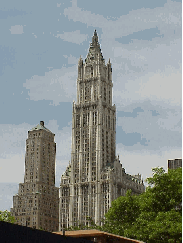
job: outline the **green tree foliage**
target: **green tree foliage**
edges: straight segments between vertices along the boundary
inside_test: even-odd
[[[125,230],[133,225],[136,219],[139,215],[140,214],[139,205],[139,197],[135,195],[133,197],[131,194],[131,190],[127,191],[127,192],[125,197],[120,197],[112,202],[112,206],[106,215],[105,214],[106,219],[104,222],[103,230],[115,234],[120,235],[124,235]]]
[[[152,169],[153,176],[147,179],[148,185],[145,192],[138,196],[136,195],[132,195],[131,190],[127,191],[126,196],[120,197],[112,202],[112,206],[105,216],[104,225],[102,230],[127,237],[141,240],[148,243],[163,242],[181,242],[182,236],[182,167],[175,170],[170,170],[166,174],[164,169],[159,167]]]
[[[0,221],[10,222],[11,223],[15,223],[15,219],[11,214],[9,211],[5,210],[6,211],[0,211]]]

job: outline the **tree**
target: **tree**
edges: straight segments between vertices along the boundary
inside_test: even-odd
[[[125,197],[120,197],[112,202],[112,206],[111,207],[105,216],[106,220],[104,222],[103,230],[112,233],[119,235],[124,235],[126,229],[133,225],[136,219],[139,215],[140,214],[139,205],[139,197],[135,195],[133,196],[132,197],[132,192],[131,190],[127,191],[127,192]]]
[[[15,217],[11,215],[12,214],[8,211],[7,210],[3,211],[0,211],[0,221],[10,222],[11,223],[15,223]]]
[[[170,170],[166,174],[164,169],[158,167],[153,169],[152,168],[153,177],[146,179],[149,185],[146,189],[146,191],[138,196],[131,194],[131,191],[127,191],[126,196],[118,198],[112,202],[112,205],[105,217],[106,218],[104,222],[103,230],[112,233],[122,235],[127,237],[141,240],[147,242],[181,242],[182,218],[182,167],[175,170]]]

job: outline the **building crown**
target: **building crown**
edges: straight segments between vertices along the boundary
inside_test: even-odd
[[[98,36],[96,31],[96,29],[92,38],[92,43],[90,43],[89,51],[86,60],[85,58],[85,63],[88,63],[98,61],[102,61],[103,63],[104,59],[100,48],[100,45],[98,41]]]
[[[53,134],[51,131],[44,126],[44,121],[40,121],[40,124],[39,124],[28,131],[40,130],[44,130]]]

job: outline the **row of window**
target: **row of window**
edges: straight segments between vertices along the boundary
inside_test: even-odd
[[[104,125],[107,128],[109,128],[113,130],[114,132],[115,128],[115,118],[111,118],[111,117],[106,115],[102,115],[102,124],[100,125]],[[89,113],[87,114],[83,114],[83,117],[82,126],[85,127],[89,126]],[[93,112],[93,116],[92,121],[93,126],[97,125],[97,112]],[[81,125],[80,118],[79,120],[79,115],[77,115],[76,118],[76,128],[79,128]],[[77,136],[76,134],[76,138],[77,140]]]
[[[84,84],[80,86],[79,94],[79,98],[80,102],[92,101],[91,100],[92,91],[93,91],[94,99],[95,100],[97,99],[98,89],[96,85],[93,87],[92,88],[90,84],[88,85]],[[111,103],[111,94],[110,89],[108,92],[106,88],[106,86],[102,86],[102,97],[104,97],[103,100],[108,102]],[[108,85],[109,89],[111,88]],[[94,73],[90,73],[88,74],[92,74]]]
[[[49,140],[54,137],[50,135],[49,135],[46,133],[41,133],[35,132],[37,133],[29,133],[28,138],[31,138],[35,139],[33,138],[43,137]]]

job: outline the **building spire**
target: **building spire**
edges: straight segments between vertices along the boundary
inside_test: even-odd
[[[89,51],[86,59],[85,60],[86,63],[91,61],[98,60],[98,57],[103,63],[104,59],[100,48],[100,45],[98,41],[98,37],[96,29],[95,28],[94,34],[92,38],[92,42],[90,44]]]
[[[92,38],[92,43],[91,44],[92,46],[96,46],[98,44],[99,46],[98,39],[97,33],[95,28],[94,34]]]

